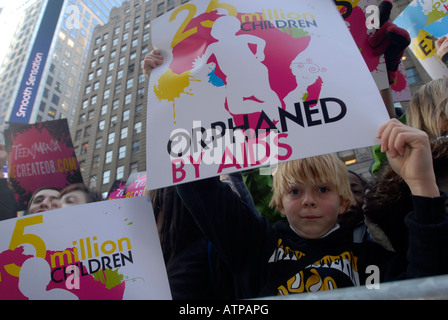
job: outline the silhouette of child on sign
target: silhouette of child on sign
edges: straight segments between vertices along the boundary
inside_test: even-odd
[[[19,288],[23,295],[32,300],[78,300],[78,297],[74,294],[67,290],[61,289],[57,289],[47,290],[47,287],[51,280],[51,269],[47,261],[38,257],[34,257],[26,260],[22,265],[19,277]]]
[[[211,35],[218,41],[209,45],[204,54],[195,61],[192,71],[194,73],[203,65],[207,63],[208,59],[213,55],[216,57],[217,63],[222,72],[226,77],[226,97],[229,112],[233,114],[247,114],[264,111],[272,122],[274,118],[278,118],[277,107],[281,106],[281,102],[278,96],[272,89],[269,82],[269,69],[262,63],[265,58],[264,50],[266,46],[266,42],[262,39],[258,37],[250,35],[235,35],[241,29],[241,23],[237,18],[226,16],[216,20],[211,31]],[[255,53],[251,48],[255,48]]]

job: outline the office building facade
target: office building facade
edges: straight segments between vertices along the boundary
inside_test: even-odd
[[[41,80],[36,89],[35,101],[27,107],[31,112],[29,122],[30,123],[66,118],[71,127],[85,66],[93,30],[97,26],[107,22],[106,15],[113,7],[121,4],[124,0],[91,1],[77,0],[66,0],[63,4],[50,46],[46,63],[39,67],[43,68]],[[7,122],[16,103],[16,97],[21,94],[19,87],[25,74],[28,60],[41,24],[45,25],[44,16],[47,6],[53,5],[47,0],[28,1],[28,4],[0,70],[0,130],[4,131],[8,126]]]
[[[115,180],[126,180],[132,173],[146,171],[146,130],[147,80],[142,71],[141,63],[148,52],[152,51],[150,36],[150,21],[165,12],[186,1],[174,0],[161,1],[139,0],[126,1],[121,7],[112,10],[108,24],[95,28],[90,49],[74,122],[71,132],[84,181],[89,187],[106,195]]]

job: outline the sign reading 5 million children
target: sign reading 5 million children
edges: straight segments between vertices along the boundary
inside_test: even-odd
[[[98,202],[59,209],[15,219],[5,220],[0,223],[0,300],[38,299],[43,300],[52,299],[63,300],[68,299],[81,300],[164,299],[171,299],[167,276],[151,204],[147,196]]]
[[[377,144],[376,133],[381,124],[388,120],[386,109],[370,72],[333,0],[276,1],[198,0],[184,4],[154,20],[152,24],[152,45],[161,51],[165,58],[164,64],[153,70],[149,81],[148,116],[147,163],[148,188],[152,189],[251,168],[270,165],[289,160]]]

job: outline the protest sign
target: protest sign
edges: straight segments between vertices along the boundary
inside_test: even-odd
[[[379,127],[389,119],[377,87],[356,44],[333,0],[276,1],[274,6],[271,1],[200,0],[189,2],[155,19],[151,24],[153,46],[161,51],[165,59],[163,64],[153,70],[149,81],[147,158],[148,190],[241,170],[274,164],[283,161],[377,144],[376,134]]]
[[[334,0],[335,3],[352,35],[373,78],[379,90],[385,89],[389,87],[389,83],[387,75],[387,70],[384,55],[376,55],[373,49],[369,44],[369,39],[376,31],[374,27],[368,28],[366,22],[369,16],[369,7],[373,5],[377,5],[377,0],[356,0],[340,1]]]
[[[145,188],[146,184],[146,176],[147,176],[146,172],[135,172],[130,175],[126,183],[126,191],[125,196],[128,197],[133,197],[142,196],[144,193]]]
[[[167,276],[155,221],[149,197],[131,198],[97,202],[69,207],[0,222],[0,300],[10,299],[19,300],[25,299],[92,300],[157,299],[171,299]]]
[[[428,73],[432,79],[435,79],[448,77],[448,68],[440,59],[436,53],[436,47],[435,43],[438,37],[442,36],[447,34],[448,16],[448,5],[443,3],[446,1],[420,0],[413,0],[401,13],[394,21],[396,25],[407,30],[409,33],[412,41],[410,47],[411,50]]]
[[[42,187],[50,187],[62,188],[70,184],[83,182],[66,119],[58,120],[27,125],[21,124],[11,124],[5,133],[6,146],[8,153],[8,175],[13,188],[14,188],[19,211],[26,209],[29,200],[32,194],[38,189]]]
[[[116,180],[113,184],[109,191],[107,199],[109,200],[121,198],[135,197],[144,195],[145,188],[146,184],[146,172],[133,172],[129,177],[127,181],[125,182],[121,180]]]
[[[397,70],[396,77],[395,81],[391,84],[392,95],[394,103],[395,102],[407,101],[411,100],[412,95],[407,76],[406,71],[406,70],[403,63],[400,63],[398,68]]]
[[[112,185],[109,191],[106,199],[109,200],[111,200],[125,198],[125,195],[126,181],[120,180],[115,180]]]

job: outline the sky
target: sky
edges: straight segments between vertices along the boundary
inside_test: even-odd
[[[0,0],[0,7],[4,8],[0,16],[0,28],[1,32],[0,51],[0,66],[3,61],[5,55],[20,18],[20,14],[17,14],[16,8],[27,0],[17,0],[13,1],[9,0]]]

